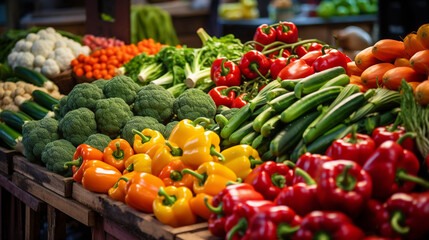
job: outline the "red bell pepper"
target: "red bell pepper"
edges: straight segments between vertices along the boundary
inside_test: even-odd
[[[345,55],[339,51],[335,49],[332,49],[328,51],[325,51],[325,48],[322,48],[322,51],[323,55],[319,57],[314,61],[313,66],[315,71],[318,72],[334,67],[339,66],[344,67],[342,68],[347,69],[347,63],[348,61]]]
[[[333,159],[340,159],[351,160],[357,163],[361,166],[364,164],[369,157],[375,150],[375,143],[370,136],[364,134],[356,133],[356,128],[353,128],[351,133],[343,138],[335,140],[327,150],[325,155],[329,156]]]
[[[268,72],[270,68],[270,63],[266,56],[260,52],[255,50],[253,50],[244,54],[240,60],[239,67],[240,70],[243,75],[248,79],[254,79],[258,77],[259,76],[263,78],[265,78],[265,76]]]
[[[91,160],[96,160],[103,161],[103,152],[86,144],[80,144],[76,149],[76,150],[73,157],[73,161],[64,163],[64,167],[67,167],[72,166],[73,176],[74,181],[80,183],[82,182],[83,172],[84,172],[82,167],[80,166],[84,166],[86,161]]]
[[[320,205],[317,199],[316,193],[317,187],[316,183],[312,177],[307,173],[303,170],[299,168],[295,168],[295,176],[299,176],[305,180],[305,182],[300,182],[293,185],[283,188],[276,198],[274,202],[278,205],[283,205],[291,207],[295,212],[301,216],[304,216],[312,211],[320,209]]]
[[[311,51],[307,52],[304,56],[303,55],[300,59],[304,60],[309,66],[312,66],[315,60],[319,57],[323,55],[321,51],[319,50],[313,50],[315,51]]]
[[[372,138],[374,141],[376,145],[376,147],[380,146],[382,143],[388,140],[396,141],[402,136],[406,133],[405,127],[399,126],[400,119],[400,114],[398,114],[398,116],[394,123],[390,125],[386,126],[380,127],[375,128],[372,133]],[[406,138],[401,145],[403,148],[407,149],[412,152],[414,152],[414,142],[412,138]]]
[[[287,66],[288,59],[283,57],[279,57],[272,61],[270,68],[270,74],[272,78],[273,79],[277,79],[279,73],[283,68]]]
[[[372,180],[369,174],[365,171],[355,162],[348,160],[335,160],[333,161],[325,162],[320,168],[317,175],[317,197],[319,202],[323,209],[343,212],[352,217],[357,217],[364,207],[367,201],[370,199],[372,190]]]
[[[269,44],[275,41],[276,39],[276,30],[272,27],[266,24],[261,24],[263,25],[258,26],[254,35],[253,40],[253,41],[258,42],[255,44],[255,48],[257,51],[261,51],[264,47],[264,46]]]
[[[421,193],[395,193],[389,198],[385,204],[385,208],[387,212],[384,219],[385,220],[381,225],[380,230],[380,234],[385,237],[405,239],[427,239],[429,232],[428,224],[429,214],[429,192],[425,192]]]
[[[318,170],[321,165],[325,162],[326,162],[334,160],[330,157],[325,155],[318,154],[314,154],[307,152],[299,157],[295,165],[295,168],[300,168],[306,172],[311,176],[309,177],[315,178]],[[302,177],[298,175],[294,175],[293,181],[293,185],[294,184],[301,182],[305,182],[305,181]]]
[[[233,102],[236,96],[235,89],[240,88],[235,86],[234,87],[222,86],[217,86],[209,91],[208,93],[211,97],[215,103],[217,107],[221,105],[223,105],[231,108]]]
[[[401,147],[400,142],[407,137],[408,132],[398,140],[399,143],[393,141],[387,141],[381,144],[369,158],[363,166],[363,169],[369,173],[373,181],[373,190],[372,197],[378,199],[384,200],[391,196],[393,193],[400,192],[409,192],[414,188],[416,183],[429,188],[429,182],[417,177],[420,166],[419,161],[413,153]]]
[[[230,61],[223,57],[224,58],[219,58],[215,60],[212,64],[211,69],[211,78],[217,86],[240,86],[241,84],[241,73],[239,68],[234,62]]]
[[[362,240],[365,236],[364,232],[361,229],[354,225],[353,221],[346,215],[344,213],[332,211],[313,211],[304,217],[301,224],[300,228],[292,239],[297,240],[327,239],[336,240],[341,240],[345,239],[350,240]]]
[[[294,53],[297,55],[298,55],[299,58],[301,58],[307,54],[308,52],[308,51],[305,47],[301,45],[302,46],[298,46],[294,49]]]
[[[319,51],[321,52],[323,45],[319,43],[311,43],[308,48],[308,50],[309,52],[314,51]]]
[[[286,49],[281,49],[280,51],[276,51],[272,53],[269,54],[268,57],[270,60],[275,60],[277,58],[284,57],[282,58],[287,58],[291,55],[289,51]]]
[[[298,30],[295,24],[291,22],[280,22],[280,23],[276,28],[276,39],[277,41],[281,41],[287,43],[294,43],[298,41]]]
[[[248,94],[246,93],[244,93],[242,94],[237,97],[232,101],[231,108],[240,108],[247,104],[249,99],[248,98]]]
[[[313,67],[308,65],[304,60],[298,59],[294,61],[290,63],[279,72],[278,77],[279,77],[283,80],[288,79],[297,79],[306,77],[315,73]]]
[[[274,202],[267,200],[250,200],[243,202],[239,203],[235,206],[232,214],[226,218],[225,225],[225,230],[227,234],[226,239],[241,239],[247,230],[248,222],[255,214],[259,212],[268,210],[268,208],[275,206]],[[247,224],[243,224],[244,221]]]
[[[283,187],[287,186],[292,184],[293,174],[293,169],[291,169],[286,165],[282,163],[277,163],[273,161],[268,161],[255,168],[246,178],[244,182],[250,184],[268,200],[274,200],[277,196]]]
[[[271,240],[280,239],[286,239],[291,236],[299,229],[301,222],[301,217],[294,212],[293,209],[286,206],[275,206],[267,209],[267,210],[257,213],[250,219],[248,227],[246,232],[242,239],[244,240],[257,239]],[[241,224],[246,224],[244,223],[238,223]]]
[[[383,203],[375,199],[370,199],[365,206],[362,212],[356,220],[356,224],[364,231],[368,233],[375,233],[373,234],[379,233],[381,224],[384,220],[386,213]]]

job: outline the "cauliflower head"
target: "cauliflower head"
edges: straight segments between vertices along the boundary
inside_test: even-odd
[[[31,49],[31,53],[36,56],[39,55],[46,57],[53,51],[54,47],[54,41],[43,39],[42,38],[40,39],[35,41]]]
[[[71,49],[63,47],[59,48],[58,47],[55,51],[55,60],[57,63],[61,71],[63,71],[67,70],[71,68],[71,61],[75,58]]]
[[[100,133],[96,133],[89,136],[84,143],[85,144],[87,144],[94,148],[95,148],[103,152],[104,150],[112,140],[109,136]]]
[[[43,65],[41,68],[41,73],[46,76],[53,76],[60,73],[60,68],[57,63],[54,59],[47,59],[43,64]]]
[[[96,105],[96,101],[100,99],[104,98],[103,91],[96,86],[89,83],[83,83],[81,84],[77,84],[70,92],[67,99],[67,106],[68,110],[72,110],[77,109],[81,107],[85,107],[91,110],[94,110]]]
[[[34,58],[33,66],[34,64],[34,67],[38,67],[41,68],[46,60],[46,58],[44,56],[38,55]]]
[[[163,124],[158,122],[155,118],[151,117],[134,116],[126,123],[121,132],[121,137],[129,142],[131,146],[133,146],[135,133],[131,133],[133,129],[140,131],[141,131],[147,128],[158,131],[162,134],[165,128]]]
[[[76,148],[73,144],[68,141],[64,139],[59,139],[49,143],[44,147],[41,158],[42,161],[45,165],[47,169],[53,172],[61,175],[65,177],[71,177],[73,173],[71,167],[64,167],[64,164],[67,162],[73,161],[73,157],[76,150]]]
[[[61,120],[59,123],[59,128],[64,138],[69,141],[75,146],[82,144],[90,135],[97,133],[97,124],[95,120],[95,115],[92,111],[87,108],[82,107],[68,112]]]
[[[150,84],[143,87],[138,91],[136,99],[134,103],[134,111],[136,115],[143,116],[149,116],[154,118],[158,120],[159,122],[164,123],[168,122],[173,116],[173,107],[174,97],[171,93],[161,86]]]
[[[121,98],[129,105],[133,103],[137,95],[137,91],[141,87],[130,78],[126,76],[116,76],[111,79],[107,81],[103,88],[103,93],[104,93],[106,97],[110,98],[117,97]]]
[[[109,98],[107,99],[101,99],[96,101],[95,112],[95,116],[97,124],[98,131],[103,134],[107,135],[113,139],[119,137],[122,127],[134,116],[129,106],[123,99],[119,98]],[[95,85],[94,87],[98,89]],[[69,99],[70,101],[70,94]]]
[[[183,92],[179,97],[175,99],[173,106],[174,111],[177,116],[180,120],[187,119],[194,120],[199,117],[206,117],[210,119],[214,119],[216,112],[216,106],[213,100],[210,96],[200,89],[191,88]]]

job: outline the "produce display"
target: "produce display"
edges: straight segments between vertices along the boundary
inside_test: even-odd
[[[147,39],[140,41],[149,45],[127,45],[96,50],[90,55],[81,55],[69,62],[75,74],[100,80],[76,84],[69,94],[58,99],[39,89],[33,89],[30,100],[24,101],[18,109],[1,111],[0,142],[7,148],[21,151],[28,161],[43,166],[48,170],[65,177],[71,177],[87,191],[102,194],[139,212],[151,214],[161,223],[175,228],[207,221],[210,233],[215,237],[229,239],[425,239],[429,237],[427,225],[429,202],[429,102],[426,92],[428,78],[429,24],[425,24],[401,41],[382,39],[358,54],[354,60],[335,48],[315,39],[301,39],[293,22],[280,22],[271,25],[263,24],[255,29],[253,40],[243,43],[232,35],[211,38],[203,29],[197,30],[203,47],[164,46]],[[97,76],[99,61],[106,62],[108,73]],[[11,92],[12,84],[24,84],[3,82],[3,90]],[[16,76],[26,77],[17,66],[14,71]]]

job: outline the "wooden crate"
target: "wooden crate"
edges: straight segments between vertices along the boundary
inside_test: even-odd
[[[204,229],[204,230],[192,232],[185,233],[179,234],[176,236],[176,240],[220,240],[224,238],[217,237],[212,235],[208,229]]]
[[[58,174],[54,173],[39,165],[30,162],[24,157],[20,155],[15,155],[13,159],[13,170],[25,176],[35,182],[63,197],[71,197],[72,194],[73,178],[69,177],[66,178]]]
[[[91,192],[83,188],[81,184],[75,182],[73,185],[72,197],[77,201],[89,207],[97,212],[106,219],[114,221],[129,231],[134,232],[139,238],[148,239],[157,239],[174,240],[177,235],[183,233],[201,230],[202,229],[207,229],[207,222],[204,222],[182,227],[173,228],[158,221],[153,214],[147,214],[133,209],[121,202],[111,199],[105,194],[99,194]]]
[[[6,175],[11,175],[13,170],[13,156],[18,153],[18,152],[14,150],[10,150],[2,147],[0,147],[0,173],[2,173]]]

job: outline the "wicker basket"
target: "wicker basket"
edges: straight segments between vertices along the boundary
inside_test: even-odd
[[[55,83],[58,87],[61,94],[63,94],[67,95],[73,88],[76,84],[76,80],[73,78],[72,74],[72,70],[68,70],[61,73],[51,77],[48,78]]]
[[[72,75],[75,80],[76,80],[76,84],[85,83],[90,83],[96,80],[97,79],[91,78],[89,79],[85,77],[85,75],[78,77],[80,76],[75,76],[77,75],[73,72],[72,71]]]

